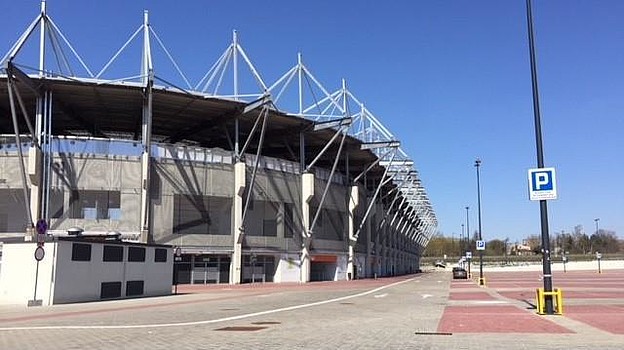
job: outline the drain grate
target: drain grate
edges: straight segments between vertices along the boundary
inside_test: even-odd
[[[281,324],[281,322],[273,321],[261,321],[257,322],[252,322],[252,324],[257,325],[276,325]]]
[[[414,333],[417,335],[444,335],[449,336],[453,334],[449,332],[424,332],[418,331]]]
[[[241,331],[243,332],[256,331],[268,328],[269,327],[255,326],[228,326],[230,327],[225,327],[217,329],[214,330],[219,331]]]
[[[241,309],[236,308],[223,308],[219,310],[222,311],[237,311]]]
[[[351,302],[342,302],[339,304],[344,305],[352,305],[355,303]]]

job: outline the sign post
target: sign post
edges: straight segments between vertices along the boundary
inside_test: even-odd
[[[176,247],[174,251],[174,278],[174,294],[178,295],[177,294],[178,280],[178,268],[177,263],[181,261],[182,260],[181,255],[181,249],[180,247]]]
[[[28,301],[28,306],[42,306],[42,300],[38,300],[36,296],[37,292],[38,279],[39,263],[45,256],[44,246],[48,225],[45,219],[39,219],[36,224],[35,228],[37,233],[37,248],[35,249],[34,256],[36,262],[35,281],[34,286],[33,299]]]
[[[598,272],[600,275],[601,271],[601,267],[600,263],[601,263],[602,254],[598,252],[596,252],[596,256],[598,263]]]

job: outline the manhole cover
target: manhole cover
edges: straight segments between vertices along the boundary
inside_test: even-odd
[[[242,332],[249,331],[256,331],[268,328],[269,327],[253,326],[232,326],[228,327],[225,327],[217,329],[214,330],[219,331],[244,331]]]

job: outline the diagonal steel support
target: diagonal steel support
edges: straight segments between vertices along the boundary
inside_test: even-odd
[[[306,167],[305,171],[308,172],[313,168],[316,163],[324,154],[329,148],[337,138],[339,135],[344,133],[345,129],[345,127],[341,127],[341,128],[336,131],[336,132],[330,140],[319,153],[313,161]],[[344,137],[347,135],[343,135],[343,140],[341,143],[341,148],[344,141]]]
[[[362,229],[365,223],[378,196],[380,192],[382,187],[391,181],[392,181],[393,177],[392,176],[387,179],[386,178],[388,174],[390,167],[388,166],[385,170],[380,182],[368,206],[364,216],[361,221],[357,231],[355,232],[354,236],[355,240],[357,240]],[[394,152],[391,157],[390,164],[391,164],[397,152]]]
[[[331,181],[336,170],[344,144],[347,135],[346,128],[344,127],[339,130],[342,132],[342,137],[339,148],[336,155],[331,171],[319,203],[317,211],[310,225],[309,231],[312,232],[316,224],[321,212],[326,196],[331,185]]]
[[[269,110],[267,105],[264,105],[264,108],[258,118],[262,118],[262,126],[259,139],[256,156],[254,162],[254,166],[250,183],[250,185],[247,191],[246,198],[242,214],[241,224],[242,226],[238,228],[241,234],[240,239],[242,239],[242,235],[245,232],[244,227],[245,219],[248,211],[249,205],[255,184],[255,181],[261,155],[262,148],[264,143],[265,134],[267,126],[267,122],[269,114]],[[253,135],[253,133],[249,135],[250,139]]]
[[[37,97],[41,97],[41,93],[40,91],[41,85],[36,82],[26,74],[16,67],[10,59],[5,65],[8,76],[12,76],[16,80],[22,83],[32,91]]]
[[[247,105],[243,110],[239,117],[244,115],[260,107],[264,107],[263,111],[257,117],[253,127],[249,134],[245,143],[241,150],[236,154],[236,157],[239,158],[244,155],[251,142],[252,139],[256,132],[261,120],[263,124],[263,129],[266,121],[266,116],[268,113],[268,109],[266,106],[271,103],[271,99],[269,94],[265,94],[263,97]]]
[[[27,224],[29,228],[34,227],[34,223],[31,212],[29,203],[28,188],[28,184],[26,170],[23,162],[24,160],[17,118],[17,114],[14,101],[13,94],[12,80],[11,75],[8,75],[7,83],[11,113],[15,136],[15,140],[18,153],[19,157],[19,164],[20,170],[22,177],[25,211],[27,216]]]

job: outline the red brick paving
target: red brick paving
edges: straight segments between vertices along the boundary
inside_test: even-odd
[[[562,294],[564,303],[566,299],[624,299],[624,291],[620,292],[604,292],[596,291],[598,292],[568,291],[562,288]],[[530,299],[535,300],[535,291],[506,291],[497,293],[506,298],[517,300],[525,300]]]
[[[535,314],[526,311],[514,306],[489,306],[450,306],[446,307],[443,315],[437,329],[438,332],[459,333],[573,333],[571,331]]]
[[[564,315],[570,318],[587,324],[599,329],[615,334],[624,334],[624,305],[598,306],[600,305],[573,305],[566,307],[564,303]]]
[[[438,332],[461,333],[570,333],[573,332],[550,321],[560,317],[566,317],[613,334],[624,334],[624,296],[624,270],[610,270],[603,274],[598,274],[594,271],[585,271],[555,272],[553,276],[553,287],[562,289],[564,302],[563,316],[539,316],[532,310],[510,305],[495,305],[484,302],[481,306],[469,305],[461,305],[462,300],[475,302],[497,300],[496,295],[500,296],[499,300],[504,302],[510,299],[535,303],[535,289],[543,287],[541,272],[506,271],[486,273],[488,293],[484,291],[476,292],[468,291],[468,288],[480,288],[472,281],[452,281],[449,299],[455,301],[455,305],[446,307],[438,327]],[[578,305],[586,299],[592,299],[592,305]],[[570,305],[566,304],[566,300],[576,300]]]
[[[451,285],[452,288],[480,288],[474,282],[470,281],[468,282],[452,282]]]

